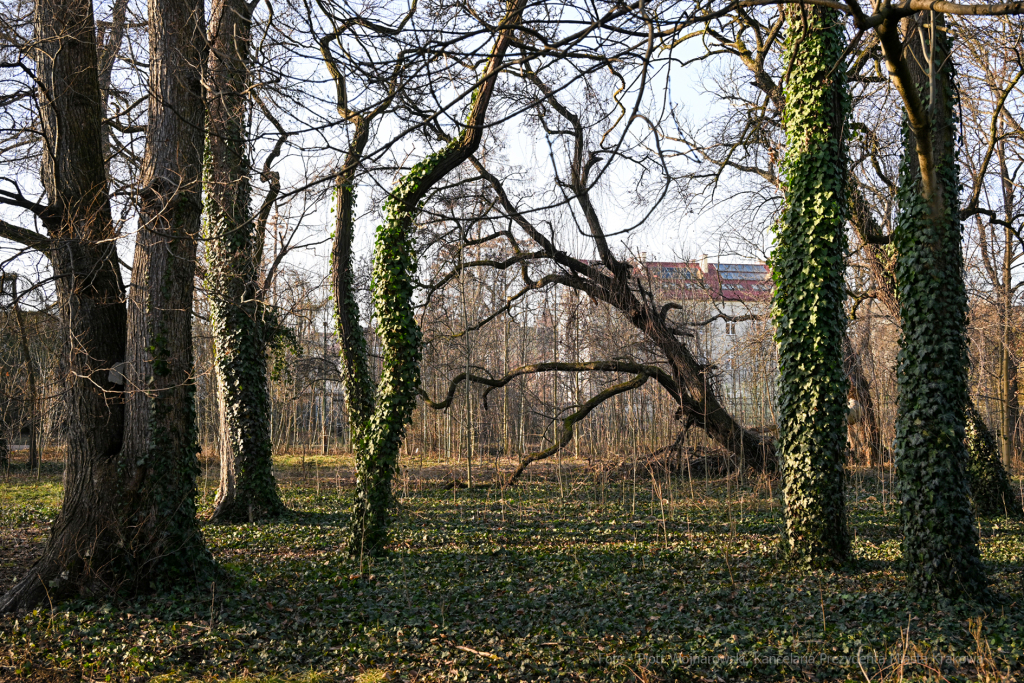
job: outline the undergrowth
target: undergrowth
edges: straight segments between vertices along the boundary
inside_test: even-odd
[[[1024,658],[1024,611],[1020,605],[1024,524],[1010,519],[985,522],[981,549],[1001,601],[987,606],[964,602],[921,604],[908,601],[899,560],[898,514],[882,479],[866,473],[853,478],[847,492],[854,560],[839,571],[805,573],[786,564],[781,555],[782,512],[777,482],[657,481],[647,476],[600,483],[581,474],[508,488],[486,487],[467,490],[422,480],[403,490],[393,552],[383,559],[349,559],[344,547],[352,487],[337,486],[325,470],[321,484],[294,476],[281,486],[283,499],[297,513],[271,523],[203,527],[207,541],[225,572],[203,592],[81,599],[0,620],[0,679],[193,681],[433,681],[974,680],[1005,680],[1019,674]],[[0,485],[0,566],[9,547],[40,535],[59,505],[59,486],[51,479],[13,478]],[[24,567],[7,567],[2,580],[8,584]],[[213,490],[202,500],[202,513],[209,514]]]

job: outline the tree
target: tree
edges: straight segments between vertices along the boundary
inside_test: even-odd
[[[775,207],[766,220],[779,225],[787,208],[782,168],[791,145],[787,145],[784,118],[788,109],[784,88],[792,85],[787,78],[790,63],[779,48],[789,10],[739,11],[705,23],[704,32],[714,43],[700,59],[708,61],[721,52],[733,58],[751,77],[722,79],[716,90],[716,98],[731,103],[720,116],[701,123],[688,133],[702,164],[689,175],[701,184],[702,194],[723,203],[738,201],[743,211],[757,215],[766,205]],[[851,116],[860,104],[863,117],[872,118],[871,108],[878,87],[873,71],[878,42],[870,37],[848,48],[842,36],[838,37],[850,59],[835,59],[823,73],[847,81],[849,116],[843,124],[845,142],[856,131],[856,140],[869,149],[878,146],[878,137],[885,133],[885,125],[867,127]],[[845,323],[839,332],[844,350],[844,369],[849,385],[848,396],[855,401],[856,421],[848,426],[849,438],[871,466],[879,441],[879,428],[861,357],[871,349],[851,343]],[[858,165],[877,165],[879,155],[858,151],[854,155],[846,154],[848,180],[843,183],[847,204],[841,207],[854,233],[877,230],[868,192],[857,184]],[[866,261],[873,274],[879,268],[879,260],[872,253]],[[801,12],[816,12],[814,4],[800,4]],[[881,285],[871,287],[871,298],[879,298]],[[804,30],[807,25],[802,13],[797,30]],[[734,195],[724,200],[720,198],[728,190]],[[851,308],[854,317],[859,308],[855,303]],[[734,181],[738,189],[730,190]],[[752,221],[758,227],[763,221]]]
[[[377,118],[387,111],[394,97],[401,62],[396,64],[383,96],[364,111],[357,111],[348,101],[346,78],[331,50],[332,43],[344,37],[347,31],[355,27],[365,28],[377,35],[393,35],[402,30],[416,12],[415,3],[395,28],[371,22],[362,17],[346,20],[338,17],[333,8],[325,2],[320,2],[320,7],[331,22],[333,30],[318,40],[321,55],[336,87],[335,107],[339,116],[352,126],[351,137],[346,154],[334,179],[335,225],[331,254],[331,285],[337,329],[341,344],[342,375],[347,395],[346,405],[354,449],[360,456],[365,453],[369,426],[374,414],[376,389],[367,356],[366,340],[360,322],[359,305],[357,301],[352,253],[355,228],[356,180],[364,152],[370,138],[371,127]],[[355,538],[363,532],[359,526],[353,532]]]
[[[897,422],[897,446],[904,502],[905,554],[911,589],[918,593],[980,594],[985,583],[974,531],[964,469],[963,413],[968,399],[966,388],[966,297],[964,293],[956,167],[954,161],[955,134],[951,61],[944,20],[936,10],[963,15],[1023,13],[1024,5],[1013,3],[987,6],[944,3],[939,7],[916,2],[877,6],[867,15],[857,2],[847,2],[845,6],[861,34],[871,30],[881,49],[890,82],[902,101],[906,112],[903,161],[899,181],[897,226],[890,238],[882,235],[860,195],[852,194],[852,217],[863,242],[872,245],[868,261],[883,301],[887,294],[897,293],[903,339],[898,374],[900,407]],[[883,271],[889,256],[872,247],[891,242],[896,255],[892,276]]]
[[[194,399],[192,316],[197,239],[200,231],[202,162],[205,114],[199,64],[205,48],[203,0],[151,0],[149,7],[150,76],[146,150],[140,181],[139,221],[128,306],[128,335],[126,355],[126,424],[122,454],[127,486],[121,513],[132,534],[126,540],[134,580],[173,576],[186,584],[206,577],[214,564],[196,524],[195,479],[199,471]]]
[[[464,130],[441,150],[428,156],[409,171],[389,194],[383,208],[385,223],[377,228],[374,252],[372,287],[378,334],[381,340],[382,372],[374,398],[373,412],[367,424],[358,428],[356,498],[351,525],[350,553],[358,556],[382,554],[386,549],[393,510],[392,479],[397,466],[398,452],[418,396],[421,334],[413,312],[413,277],[417,262],[414,238],[414,230],[421,203],[433,186],[472,155],[480,144],[488,106],[506,53],[521,19],[525,0],[512,0],[497,30],[495,43],[472,99]],[[363,350],[358,345],[344,349],[346,369],[365,367],[365,363],[348,357]],[[346,387],[367,386],[365,378],[346,377]],[[335,293],[340,306],[353,300],[351,292]],[[344,286],[352,278],[341,277],[334,280]],[[349,306],[347,313],[357,313]]]
[[[1018,443],[1017,358],[1016,340],[1020,326],[1013,309],[1023,283],[1014,280],[1014,271],[1020,264],[1022,244],[1016,223],[1020,220],[1019,178],[1021,169],[1021,129],[1017,121],[1020,104],[1019,86],[1024,73],[1024,67],[1019,58],[1019,49],[1024,36],[1020,23],[1002,17],[984,21],[959,22],[954,26],[958,39],[958,77],[960,125],[964,133],[959,157],[967,191],[961,210],[961,219],[973,218],[973,243],[978,247],[974,262],[969,262],[968,291],[973,303],[981,308],[980,315],[972,315],[971,327],[989,327],[983,337],[995,337],[999,355],[996,365],[996,387],[977,390],[987,396],[996,395],[999,414],[999,449],[1003,467],[1009,468]],[[998,312],[995,320],[990,320],[989,311]]]
[[[718,396],[715,364],[701,360],[687,342],[697,329],[722,319],[736,321],[734,317],[719,313],[706,320],[681,320],[672,315],[683,307],[678,303],[659,301],[657,283],[627,258],[614,253],[593,190],[608,167],[603,160],[620,154],[621,141],[607,138],[593,148],[587,116],[567,105],[560,94],[569,89],[569,83],[548,83],[533,69],[522,73],[543,129],[564,152],[565,171],[556,168],[557,206],[572,203],[579,207],[581,230],[597,259],[578,258],[561,244],[561,234],[541,230],[541,219],[533,219],[541,210],[513,197],[503,180],[480,157],[472,159],[477,173],[488,185],[501,220],[510,219],[522,232],[522,238],[503,228],[474,241],[478,245],[509,255],[505,258],[481,258],[463,262],[440,273],[430,287],[436,291],[468,268],[520,269],[522,286],[485,319],[490,320],[530,293],[558,285],[615,309],[658,355],[651,363],[622,359],[605,359],[588,362],[544,362],[520,366],[497,378],[465,372],[453,377],[445,399],[427,402],[435,408],[448,407],[460,382],[468,380],[495,389],[521,376],[540,373],[627,373],[633,376],[610,385],[575,406],[575,410],[556,423],[550,446],[523,456],[508,482],[515,481],[530,464],[553,456],[574,439],[576,425],[607,400],[636,389],[652,378],[669,393],[684,431],[695,424],[738,459],[741,468],[770,472],[776,465],[773,441],[744,427],[729,412]],[[660,154],[623,155],[651,174],[664,173],[665,157]],[[588,107],[587,113],[600,121],[605,114],[595,107]],[[642,62],[637,67],[641,72],[648,67]]]
[[[62,317],[70,341],[66,394],[69,417],[64,499],[42,557],[0,601],[0,613],[20,609],[75,591],[127,585],[143,588],[171,578],[186,585],[208,575],[213,565],[195,520],[195,476],[198,471],[191,373],[191,309],[196,235],[198,231],[203,112],[199,72],[203,19],[202,3],[155,0],[149,6],[150,62],[149,127],[140,196],[142,205],[130,307],[126,311],[108,195],[102,141],[95,23],[90,0],[43,0],[36,8],[38,98],[44,151],[41,173],[49,204],[25,201],[19,193],[1,192],[4,202],[32,211],[49,231],[47,236],[5,223],[3,235],[47,254],[55,276]]]
[[[66,351],[68,359],[65,392],[69,413],[64,499],[41,559],[0,601],[0,612],[32,607],[49,591],[59,593],[62,587],[87,584],[94,580],[90,551],[113,546],[115,533],[111,527],[117,478],[117,456],[122,444],[124,409],[119,386],[111,380],[109,371],[124,360],[126,323],[122,284],[115,251],[116,232],[111,218],[100,132],[100,97],[96,66],[95,24],[90,0],[46,0],[36,3],[34,22],[37,39],[34,55],[43,151],[41,178],[49,204],[37,207],[24,201],[47,229],[48,237],[7,223],[4,236],[43,252],[50,258],[58,293],[61,316],[69,339],[75,340]],[[21,201],[15,193],[3,192],[7,204]]]
[[[831,9],[795,5],[787,8],[788,32],[786,50],[788,77],[785,88],[785,113],[786,149],[783,163],[785,198],[782,216],[778,224],[771,268],[775,286],[773,313],[779,350],[779,447],[785,478],[786,537],[791,555],[800,562],[811,564],[840,562],[848,557],[843,462],[845,458],[846,384],[843,369],[843,341],[846,325],[844,306],[847,196],[846,187],[847,165],[846,145],[848,102],[845,78],[843,29],[837,12]]]
[[[966,291],[964,285],[955,142],[956,125],[953,68],[943,14],[920,13],[904,19],[905,50],[894,22],[887,22],[880,31],[882,46],[896,85],[906,104],[905,146],[898,187],[899,214],[893,238],[898,256],[895,271],[903,329],[898,362],[898,409],[895,448],[900,479],[904,533],[903,558],[911,590],[919,594],[980,595],[986,586],[965,474],[964,412],[967,401]]]
[[[204,196],[209,238],[207,253],[209,294],[215,346],[220,430],[220,483],[212,519],[223,521],[250,521],[276,516],[285,510],[273,475],[270,430],[270,404],[266,363],[267,337],[272,321],[267,319],[260,287],[266,220],[281,187],[277,175],[269,169],[271,161],[280,152],[281,142],[266,161],[263,176],[272,186],[257,216],[252,214],[248,129],[250,95],[249,60],[254,5],[243,0],[215,0],[211,13],[206,93],[207,125]]]

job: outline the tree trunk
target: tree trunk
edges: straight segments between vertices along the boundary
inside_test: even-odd
[[[206,98],[207,116],[207,153],[205,161],[205,197],[209,236],[207,256],[220,414],[220,483],[213,519],[220,521],[251,521],[276,516],[285,510],[273,475],[270,430],[270,403],[266,364],[267,329],[260,291],[263,251],[263,233],[251,210],[250,162],[247,155],[248,68],[253,6],[244,0],[215,0],[211,14]]]
[[[1011,336],[1009,314],[1003,314],[1007,317],[1003,322],[1003,334],[1000,363],[1000,389],[1001,399],[1000,422],[1000,459],[1003,467],[1008,471],[1011,466],[1015,450],[1015,438],[1017,427],[1019,409],[1017,403],[1017,367],[1010,350]]]
[[[196,478],[199,472],[194,389],[192,322],[196,245],[200,227],[204,108],[199,66],[204,47],[204,15],[202,0],[151,0],[149,6],[150,72],[147,146],[140,181],[140,214],[133,267],[133,280],[128,306],[128,341],[126,355],[126,417],[123,462],[126,473],[125,499],[119,503],[130,532],[124,540],[136,579],[149,581],[173,574],[178,582],[197,581],[208,576],[213,564],[196,522]]]
[[[1015,290],[1013,280],[1014,251],[1013,247],[1015,236],[1009,224],[1004,229],[1004,255],[1002,267],[1002,279],[1000,295],[1001,329],[1002,335],[1000,371],[1000,391],[1002,399],[1000,418],[1000,456],[1004,470],[1009,470],[1016,450],[1016,435],[1019,410],[1017,395],[1017,366],[1011,350],[1013,313],[1013,297]],[[1001,140],[997,148],[1000,166],[1000,173],[1006,218],[1008,223],[1013,220],[1014,210],[1015,187],[1007,168],[1004,144]]]
[[[0,613],[30,608],[48,597],[55,598],[109,579],[110,561],[121,554],[117,546],[119,526],[114,507],[118,485],[118,455],[121,449],[124,407],[119,386],[110,370],[124,359],[126,320],[103,158],[94,17],[90,0],[40,0],[35,7],[36,45],[35,55],[41,129],[44,141],[41,180],[51,204],[44,222],[51,237],[45,247],[52,266],[67,343],[61,363],[69,419],[62,505],[42,556],[25,577],[0,599]]]
[[[18,331],[18,336],[20,348],[25,364],[28,383],[27,390],[28,395],[29,421],[30,432],[28,466],[30,470],[40,468],[40,454],[38,450],[39,414],[39,409],[35,368],[32,358],[18,291],[18,274],[11,273],[1,277],[5,279],[9,279],[11,283],[12,306]]]
[[[465,130],[441,151],[432,154],[411,169],[395,186],[384,205],[385,223],[378,227],[375,243],[372,287],[381,345],[382,371],[372,418],[364,433],[364,448],[357,456],[356,500],[352,517],[349,550],[354,556],[375,555],[385,552],[394,508],[392,480],[397,467],[398,452],[418,396],[421,334],[413,312],[413,277],[417,263],[413,232],[421,203],[433,186],[470,157],[479,146],[490,100],[500,68],[525,5],[525,0],[514,0],[509,6],[497,34],[494,48],[487,63],[481,85],[476,89]]]
[[[111,93],[111,81],[114,65],[123,39],[126,23],[127,0],[114,0],[110,25],[108,30],[100,32],[100,38],[98,46],[98,74],[100,95],[101,121],[107,119],[109,112],[109,101]],[[101,130],[101,139],[108,184],[110,181],[110,126],[102,123]]]
[[[357,454],[363,450],[364,431],[374,410],[374,388],[368,362],[366,341],[360,322],[358,302],[356,298],[352,258],[352,246],[354,233],[355,181],[356,169],[369,136],[369,121],[360,116],[356,121],[353,137],[342,170],[336,180],[336,218],[335,233],[332,249],[332,290],[339,334],[346,396],[346,405],[352,448]]]
[[[850,408],[850,417],[848,427],[848,440],[851,444],[855,456],[862,456],[867,467],[873,467],[877,461],[878,446],[880,441],[877,419],[869,384],[863,370],[863,356],[870,353],[870,317],[867,322],[868,330],[860,350],[854,349],[847,335],[843,336],[844,362],[844,369],[848,382],[848,397],[855,403]]]
[[[907,48],[898,53],[890,35],[882,38],[888,61],[905,60],[901,66],[910,73],[913,83],[903,85],[919,92],[925,107],[924,127],[919,111],[907,116],[925,140],[918,137],[914,126],[904,124],[905,145],[898,192],[899,212],[894,240],[898,257],[896,271],[903,328],[897,375],[899,410],[896,423],[896,454],[901,490],[904,533],[903,554],[910,590],[916,594],[977,595],[985,591],[986,580],[978,549],[978,539],[968,493],[964,437],[965,409],[968,400],[966,323],[967,309],[955,159],[955,95],[949,42],[941,13],[923,12],[904,20]]]
[[[784,120],[786,135],[784,210],[777,227],[773,257],[774,311],[779,358],[779,448],[785,479],[786,540],[790,556],[804,566],[841,563],[849,554],[844,491],[845,430],[847,413],[847,384],[843,371],[843,341],[846,332],[845,291],[846,210],[847,206],[845,137],[849,105],[843,61],[844,35],[836,10],[806,5],[788,7],[786,106]]]

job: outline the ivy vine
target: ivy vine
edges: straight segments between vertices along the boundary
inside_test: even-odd
[[[385,553],[395,504],[391,485],[398,466],[398,454],[418,396],[421,333],[412,308],[413,281],[417,263],[414,230],[424,197],[434,184],[468,158],[479,146],[485,115],[499,67],[510,44],[513,28],[519,23],[526,0],[511,0],[480,84],[472,93],[466,126],[461,135],[450,140],[443,149],[426,157],[398,182],[383,205],[384,221],[376,230],[371,287],[381,347],[382,369],[375,396],[369,391],[364,342],[358,341],[358,309],[352,296],[351,273],[342,272],[341,284],[336,290],[339,316],[348,316],[350,332],[342,342],[355,344],[346,351],[346,384],[350,395],[349,416],[368,415],[368,419],[351,419],[357,450],[356,498],[352,517],[349,550],[356,557]],[[351,205],[355,193],[349,182],[340,183],[341,197]],[[341,268],[351,264],[334,264]]]
[[[221,434],[230,463],[221,463],[231,471],[224,472],[213,518],[219,521],[244,522],[277,516],[285,511],[273,472],[270,430],[270,403],[267,373],[268,333],[277,331],[268,324],[266,312],[259,296],[259,270],[262,266],[262,235],[251,213],[251,185],[241,136],[236,132],[218,140],[221,165],[231,167],[230,178],[225,178],[225,168],[214,169],[209,141],[204,161],[204,198],[207,233],[208,286],[215,351],[216,376],[222,423]],[[232,485],[225,486],[225,476],[233,476]]]
[[[844,498],[846,391],[841,342],[846,324],[844,309],[845,285],[847,151],[844,137],[850,105],[843,60],[844,35],[836,10],[804,5],[788,7],[786,50],[789,78],[785,85],[785,113],[786,151],[783,163],[785,197],[783,215],[777,226],[771,268],[775,287],[773,310],[779,354],[780,449],[785,475],[786,542],[790,555],[798,563],[817,566],[844,561],[849,551]]]
[[[977,516],[1019,516],[1020,509],[1008,476],[1000,458],[994,437],[973,405],[968,403],[965,412],[965,433],[967,456],[967,474],[974,511]]]
[[[975,595],[985,591],[986,579],[981,564],[965,469],[965,406],[968,400],[967,375],[967,302],[962,251],[962,230],[958,214],[958,175],[955,159],[956,131],[954,75],[945,31],[922,31],[938,38],[929,48],[918,42],[910,59],[922,59],[916,51],[934,52],[933,62],[941,66],[933,94],[924,75],[920,89],[931,119],[930,133],[941,196],[930,201],[924,196],[915,138],[905,118],[903,126],[904,147],[897,192],[898,214],[893,239],[897,254],[895,274],[903,328],[897,362],[898,409],[895,445],[904,533],[903,558],[910,590],[919,595]],[[940,201],[943,208],[940,216],[933,215]],[[942,21],[937,12],[933,21]]]
[[[215,575],[216,565],[199,529],[196,515],[197,481],[201,471],[198,456],[199,448],[191,345],[173,353],[163,319],[149,312],[150,340],[146,350],[153,358],[147,384],[151,389],[143,399],[149,403],[147,437],[140,453],[126,453],[133,459],[120,462],[121,490],[129,493],[118,500],[123,526],[117,530],[119,551],[113,565],[102,570],[114,569],[114,575],[129,577],[142,590],[152,588],[151,584],[197,584]],[[168,359],[177,356],[178,373],[174,373]],[[169,268],[164,277],[169,281],[176,275]],[[146,482],[145,486],[139,487],[136,482]]]
[[[412,306],[413,282],[417,261],[414,238],[415,221],[421,207],[418,202],[410,206],[409,197],[419,196],[420,182],[459,147],[457,140],[414,166],[392,191],[383,206],[385,221],[376,231],[371,286],[377,321],[377,332],[381,341],[382,371],[376,393],[376,404],[366,425],[353,432],[357,445],[363,452],[357,463],[356,496],[352,525],[351,552],[357,555],[377,555],[385,550],[394,507],[392,480],[397,468],[398,453],[418,395],[421,333]],[[363,404],[350,406],[350,411],[366,411],[371,407],[363,400]]]

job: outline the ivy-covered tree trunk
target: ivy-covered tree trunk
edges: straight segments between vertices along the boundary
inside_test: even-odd
[[[845,288],[846,153],[844,140],[849,104],[842,58],[844,39],[837,11],[805,4],[788,7],[788,32],[786,49],[789,77],[786,85],[784,122],[787,143],[784,164],[785,209],[777,228],[772,263],[775,290],[773,311],[779,354],[780,451],[785,475],[786,539],[792,559],[809,565],[830,564],[845,560],[849,551],[844,495],[844,471],[847,385],[843,369],[842,343],[846,322],[843,307]]]
[[[364,452],[366,430],[374,411],[375,388],[368,364],[366,340],[361,326],[358,302],[356,298],[352,258],[352,247],[354,235],[355,181],[357,166],[369,137],[369,121],[361,115],[355,119],[355,130],[342,170],[335,183],[336,217],[335,234],[332,249],[332,285],[338,330],[340,336],[347,409],[353,447],[357,454]]]
[[[965,434],[967,454],[967,473],[971,499],[974,505],[975,514],[982,517],[999,516],[1019,516],[1021,511],[1006,471],[1004,468],[993,436],[973,404],[969,402],[965,411]]]
[[[251,166],[247,151],[248,69],[253,6],[244,0],[215,0],[211,11],[206,99],[207,115],[207,146],[204,195],[208,229],[207,255],[209,292],[215,345],[220,427],[220,483],[213,518],[219,521],[251,521],[279,515],[284,509],[272,470],[272,446],[270,436],[270,405],[266,364],[267,331],[260,294],[264,234],[251,209]]]
[[[513,0],[499,28],[499,32],[480,85],[474,93],[465,130],[444,148],[415,165],[396,185],[383,206],[385,222],[377,228],[371,285],[382,355],[382,373],[377,387],[373,412],[366,425],[360,428],[357,458],[356,499],[352,517],[349,550],[354,556],[377,555],[386,551],[394,505],[392,486],[399,450],[419,391],[420,331],[413,310],[413,276],[418,262],[413,235],[421,202],[435,184],[471,156],[479,146],[488,106],[501,65],[525,6],[525,0]]]
[[[128,485],[122,505],[128,534],[123,539],[136,576],[145,579],[170,577],[187,584],[208,575],[213,566],[196,521],[196,478],[199,473],[194,387],[192,316],[197,236],[200,231],[202,158],[204,142],[204,104],[199,68],[205,47],[203,0],[149,0],[150,70],[147,141],[140,182],[140,213],[128,307],[128,340],[126,358],[126,422],[122,464]]]
[[[920,594],[977,595],[985,590],[986,580],[980,558],[965,469],[964,412],[967,401],[967,309],[955,156],[955,117],[953,75],[949,41],[941,13],[920,13],[904,21],[905,63],[928,117],[914,125],[904,124],[905,148],[900,170],[898,195],[899,213],[893,238],[897,253],[896,276],[903,330],[897,362],[898,406],[895,446],[902,502],[901,511],[904,529],[903,553],[910,591]],[[934,164],[926,180],[922,174],[922,163]],[[898,49],[882,40],[888,56]],[[923,69],[933,64],[932,75]]]

